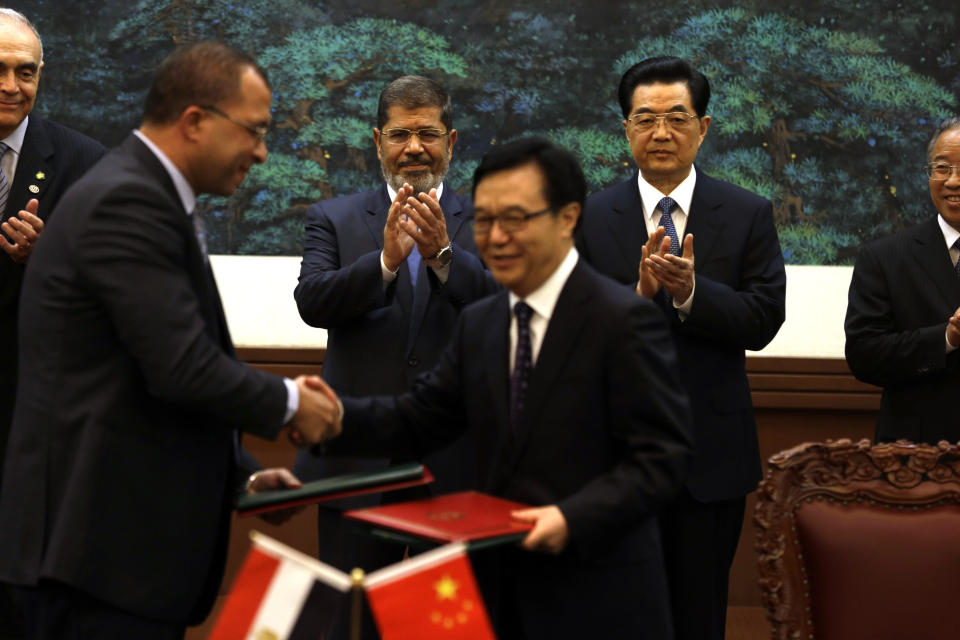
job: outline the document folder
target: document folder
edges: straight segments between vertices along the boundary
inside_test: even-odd
[[[435,542],[467,542],[509,536],[513,539],[522,539],[524,533],[532,529],[532,524],[515,521],[510,516],[510,511],[530,508],[526,505],[473,491],[466,491],[420,500],[349,511],[345,513],[345,517]]]
[[[386,492],[431,483],[435,479],[424,465],[416,463],[391,466],[384,470],[340,475],[305,483],[299,489],[284,489],[241,496],[236,508],[240,516],[251,515],[347,497],[379,492]]]

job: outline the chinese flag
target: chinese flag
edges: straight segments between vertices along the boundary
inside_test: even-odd
[[[415,638],[431,638],[457,640],[495,640],[495,636],[479,591],[463,543],[454,543],[370,574],[365,581],[367,596],[383,640],[409,640]]]

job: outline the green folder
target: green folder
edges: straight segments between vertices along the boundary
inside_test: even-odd
[[[377,471],[348,474],[321,479],[303,484],[301,488],[276,490],[241,496],[238,501],[236,508],[239,515],[246,516],[363,494],[389,491],[431,483],[435,479],[424,465],[417,463],[408,463]]]

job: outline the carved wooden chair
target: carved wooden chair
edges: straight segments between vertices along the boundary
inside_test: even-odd
[[[935,446],[911,444],[905,441],[872,445],[868,440],[804,444],[771,457],[768,462],[766,476],[760,487],[755,516],[761,592],[775,639],[782,640],[935,640],[960,638],[960,447],[943,442]]]

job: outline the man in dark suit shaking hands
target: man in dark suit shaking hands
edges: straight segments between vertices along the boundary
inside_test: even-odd
[[[859,380],[884,387],[876,434],[877,441],[904,439],[935,444],[942,439],[952,442],[960,441],[960,418],[951,403],[960,382],[960,272],[957,266],[960,255],[960,116],[944,120],[934,132],[928,145],[926,170],[932,203],[938,214],[917,225],[862,246],[854,268],[845,323],[847,363]]]
[[[474,239],[492,275],[506,290],[466,307],[437,366],[417,380],[411,392],[400,396],[344,400],[344,432],[328,444],[330,452],[420,455],[470,431],[483,491],[535,506],[514,515],[535,525],[518,549],[508,549],[474,560],[499,639],[671,637],[671,624],[655,512],[681,487],[689,454],[688,409],[666,323],[655,305],[597,273],[580,259],[572,241],[586,193],[584,177],[574,156],[542,139],[526,139],[495,147],[482,160],[474,176]]]
[[[15,341],[17,332],[17,310],[24,270],[31,254],[42,233],[44,223],[67,188],[106,152],[100,143],[63,126],[30,113],[35,103],[44,61],[40,37],[28,19],[13,9],[0,9],[0,250],[0,334],[8,341]],[[15,398],[17,365],[15,342],[0,357],[0,477]]]
[[[142,126],[69,189],[29,260],[21,303],[21,380],[0,501],[0,581],[17,585],[31,638],[182,638],[185,625],[203,620],[212,605],[222,576],[232,503],[238,488],[239,431],[274,439],[285,428],[296,442],[313,443],[338,430],[333,399],[306,386],[307,379],[288,380],[253,369],[236,361],[213,276],[191,219],[197,193],[228,195],[235,191],[252,165],[266,160],[265,135],[270,118],[271,92],[265,76],[253,59],[219,43],[201,42],[175,50],[159,67],[147,97]],[[297,483],[288,473],[273,469],[250,478],[254,490]]]
[[[745,349],[760,350],[774,338],[785,316],[785,270],[769,201],[729,183],[713,179],[693,166],[712,119],[706,113],[710,92],[708,80],[683,59],[666,57],[646,59],[624,72],[618,90],[625,134],[639,171],[628,180],[590,197],[578,243],[585,259],[598,270],[657,302],[668,320],[679,357],[682,381],[691,401],[696,452],[689,480],[677,500],[662,513],[661,528],[678,640],[712,640],[724,638],[729,574],[741,530],[746,494],[754,490],[761,475],[757,433],[745,368]]]

